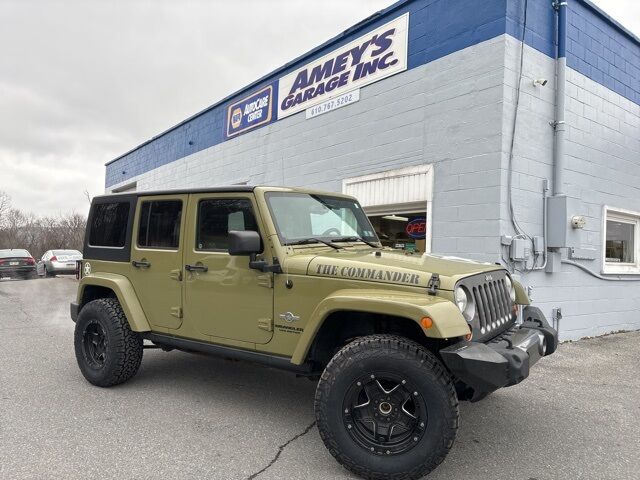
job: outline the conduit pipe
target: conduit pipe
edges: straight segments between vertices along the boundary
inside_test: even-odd
[[[555,132],[554,147],[553,170],[553,195],[565,195],[565,183],[564,179],[565,165],[565,135],[566,131],[565,120],[566,65],[566,19],[567,1],[560,0],[554,3],[554,7],[557,12],[557,42],[558,46],[557,50],[556,69],[556,92],[555,117],[554,126]]]

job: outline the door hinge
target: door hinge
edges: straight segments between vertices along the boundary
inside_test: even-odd
[[[273,283],[273,275],[271,274],[264,274],[262,275],[258,275],[258,284],[266,288],[273,288],[274,284]]]
[[[178,281],[182,281],[182,270],[180,269],[170,270],[169,276],[170,278],[175,280]]]
[[[182,318],[183,316],[183,312],[182,307],[171,307],[170,312],[171,315],[177,318]]]
[[[259,319],[258,320],[258,328],[259,328],[268,332],[272,332],[273,330],[273,319],[271,318],[261,318]]]

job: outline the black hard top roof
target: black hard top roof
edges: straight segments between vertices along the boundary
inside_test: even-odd
[[[96,198],[111,198],[119,196],[125,196],[129,197],[134,196],[138,197],[143,196],[166,195],[177,194],[208,193],[223,193],[246,192],[253,192],[256,186],[240,185],[236,185],[232,186],[227,186],[203,188],[179,189],[156,190],[144,191],[119,192],[93,197]]]

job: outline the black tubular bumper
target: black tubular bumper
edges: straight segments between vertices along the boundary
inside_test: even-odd
[[[527,306],[523,311],[523,324],[515,327],[486,344],[464,341],[440,350],[444,363],[457,379],[473,390],[471,400],[476,401],[499,388],[517,384],[528,376],[530,368],[543,356],[552,354],[558,347],[558,334],[548,323],[539,308]]]

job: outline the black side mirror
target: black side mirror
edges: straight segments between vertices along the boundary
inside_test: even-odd
[[[235,256],[254,255],[262,251],[262,242],[259,233],[254,231],[229,231],[228,239],[229,239],[228,253]]]

